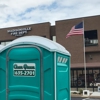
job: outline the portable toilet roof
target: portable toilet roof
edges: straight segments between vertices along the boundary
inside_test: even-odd
[[[4,48],[6,46],[0,45],[0,50]]]
[[[23,36],[25,37],[21,37],[17,39],[16,39],[5,46],[1,49],[0,48],[0,52],[4,51],[4,50],[13,46],[19,45],[22,44],[31,44],[39,46],[48,50],[52,52],[56,52],[54,51],[59,52],[70,56],[70,54],[62,45],[58,44],[58,43],[46,38],[39,36]]]

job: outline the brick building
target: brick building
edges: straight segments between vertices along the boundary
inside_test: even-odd
[[[72,90],[78,90],[78,88],[87,88],[94,91],[95,90],[96,90],[98,85],[100,82],[100,58],[99,60],[100,52],[100,15],[96,16],[87,17],[71,19],[67,20],[56,21],[54,26],[51,26],[49,22],[44,23],[27,25],[15,27],[4,28],[0,29],[0,43],[3,45],[5,45],[11,41],[15,39],[23,36],[27,36],[36,35],[45,37],[55,41],[59,43],[65,47],[71,54],[71,84]],[[84,21],[84,38],[83,40],[83,35],[78,35],[80,36],[75,35],[70,37],[66,39],[66,36],[67,34],[73,26],[81,22],[82,21]],[[84,69],[86,68],[86,81],[85,78],[85,73]],[[85,46],[85,54],[84,51],[84,44]],[[85,87],[85,85],[85,82],[87,83]],[[83,66],[85,65],[86,63],[86,67]],[[85,64],[83,63],[85,62]]]

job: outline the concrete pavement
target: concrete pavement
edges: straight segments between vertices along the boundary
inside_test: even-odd
[[[100,92],[95,92],[91,93],[89,96],[83,96],[83,94],[71,94],[71,97],[76,97],[87,98],[86,100],[91,100],[89,99],[90,97],[91,99],[92,100],[92,99],[96,99],[95,100],[97,99],[100,100]],[[85,100],[85,99],[84,98],[84,100]]]

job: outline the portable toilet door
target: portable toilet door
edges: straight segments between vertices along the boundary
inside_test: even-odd
[[[15,46],[9,49],[7,53],[7,60],[6,64],[7,62],[6,75],[6,100],[44,100],[43,97],[43,76],[42,69],[43,71],[42,60],[42,53],[40,49],[36,46],[28,45],[24,45],[26,46]],[[12,75],[13,73],[13,77]],[[19,80],[21,81],[18,81]]]

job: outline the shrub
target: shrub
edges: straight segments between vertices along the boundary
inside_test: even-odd
[[[79,94],[82,94],[83,93],[83,89],[79,89]]]

